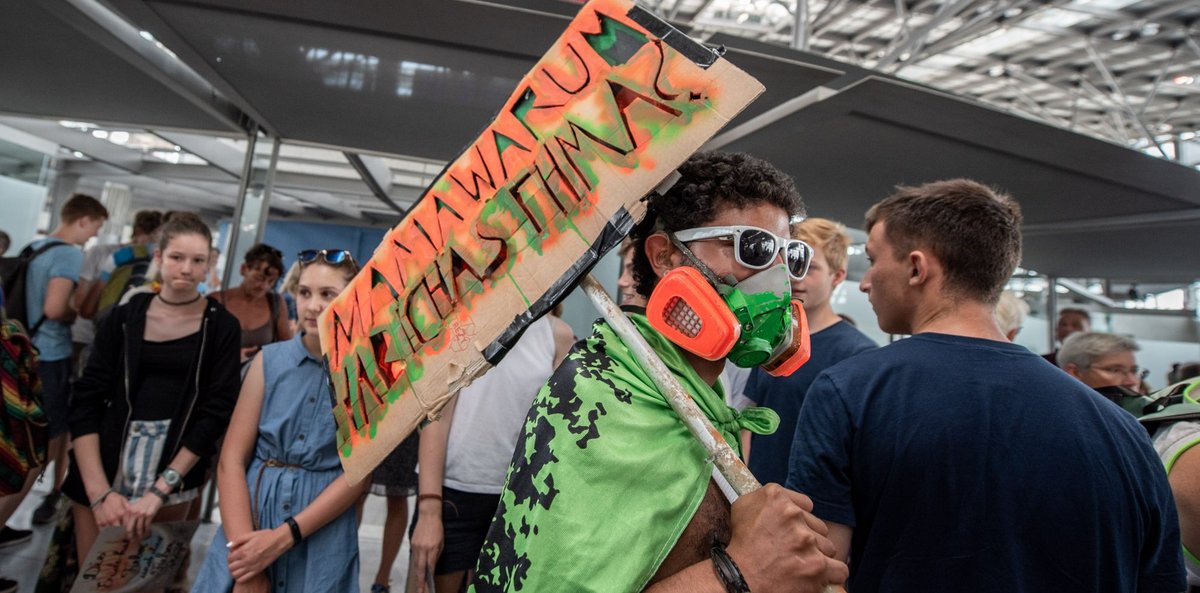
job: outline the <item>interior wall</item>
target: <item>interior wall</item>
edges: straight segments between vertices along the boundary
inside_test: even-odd
[[[8,177],[0,176],[0,206],[4,214],[0,219],[0,228],[10,236],[11,245],[5,254],[16,254],[26,245],[34,240],[41,216],[47,200],[47,187]]]

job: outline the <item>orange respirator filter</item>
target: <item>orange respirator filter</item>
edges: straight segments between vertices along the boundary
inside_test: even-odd
[[[811,339],[806,314],[801,301],[793,298],[792,305],[793,332],[791,340],[778,355],[774,356],[771,361],[760,366],[771,375],[780,377],[789,376],[807,362],[811,355]]]
[[[681,266],[672,270],[659,280],[647,303],[646,314],[650,325],[676,345],[706,360],[717,360],[729,353],[740,336],[741,327],[737,319],[719,294],[697,269],[687,266]]]

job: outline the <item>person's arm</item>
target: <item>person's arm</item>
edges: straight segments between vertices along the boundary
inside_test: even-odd
[[[93,347],[83,373],[73,386],[69,424],[76,464],[80,473],[88,500],[100,528],[121,524],[128,511],[128,503],[124,496],[110,491],[111,485],[104,470],[99,446],[99,433],[114,381],[120,381],[120,356],[124,334],[120,324],[124,315],[115,313],[104,320],[97,329]],[[102,496],[103,501],[96,505]]]
[[[287,305],[282,295],[276,294],[272,296],[277,300],[274,322],[276,325],[276,331],[277,341],[286,341],[291,339],[294,335],[290,321],[287,312]]]
[[[219,313],[211,318],[210,322],[213,326],[211,333],[213,342],[203,355],[203,374],[200,378],[200,389],[195,406],[195,417],[190,427],[185,427],[181,439],[182,445],[202,458],[215,455],[217,445],[229,426],[231,415],[237,402],[240,389],[240,365],[238,354],[240,343],[240,330],[235,319],[227,313]]]
[[[550,318],[552,325],[555,344],[555,350],[553,366],[556,368],[566,356],[576,341],[576,339],[570,327],[566,322],[559,318],[552,315],[548,317]]]
[[[80,316],[86,319],[93,319],[97,312],[99,301],[103,291],[104,283],[97,280],[91,280],[93,281],[81,282],[77,290],[77,301],[76,305]]]
[[[289,525],[285,522],[273,528],[266,528],[230,538],[228,562],[231,576],[239,583],[248,583],[260,574],[281,555],[293,546],[294,542]],[[366,477],[356,485],[351,486],[343,474],[332,482],[301,512],[293,516],[303,537],[312,534],[349,509],[370,487],[370,476]]]
[[[1182,545],[1193,554],[1200,554],[1200,444],[1188,449],[1177,458],[1170,471],[1168,479],[1174,498],[1179,518]]]
[[[73,450],[76,464],[82,480],[89,504],[99,528],[123,524],[129,512],[129,505],[127,499],[119,493],[114,491],[104,471],[99,448],[99,436],[96,432],[76,437],[73,441]]]
[[[836,551],[834,558],[843,562],[848,562],[852,539],[853,528],[846,525],[829,521],[825,521],[828,528],[828,537],[835,547]]]
[[[152,492],[147,493],[129,506],[129,511],[122,522],[135,541],[139,541],[149,534],[150,525],[158,512],[164,504],[164,500]],[[179,451],[168,466],[178,472],[182,476],[190,472],[200,458],[186,447],[181,447]],[[152,487],[161,493],[170,494],[171,489],[162,478],[158,477]]]
[[[226,537],[229,541],[254,531],[249,487],[246,475],[246,467],[253,453],[257,438],[264,393],[262,358],[252,361],[244,382],[224,440],[217,469],[218,501]]]
[[[68,322],[74,319],[75,312],[71,305],[72,295],[75,285],[75,281],[67,277],[52,277],[49,282],[43,306],[43,314],[47,319],[64,322]]]
[[[74,383],[72,389],[69,422],[70,433],[74,439],[89,434],[99,433],[105,411],[114,386],[118,385],[124,368],[121,363],[124,335],[121,323],[124,319],[124,311],[114,312],[101,322],[96,329],[95,338],[82,374]]]
[[[422,495],[431,494],[442,495],[447,446],[453,416],[458,396],[454,395],[444,406],[439,419],[426,425],[420,433],[418,458],[419,472],[418,494]],[[425,593],[426,586],[444,546],[444,533],[442,519],[442,501],[437,499],[419,499],[416,511],[419,517],[410,542],[413,556],[412,565],[417,572],[416,579],[418,593]]]
[[[739,498],[733,505],[731,511],[732,537],[726,551],[754,593],[799,592],[820,593],[828,585],[840,585],[848,577],[849,571],[845,564],[831,557],[835,552],[834,544],[827,538],[825,525],[811,514],[812,502],[806,496],[773,483]],[[695,564],[647,588],[647,593],[723,593],[726,589],[717,576],[711,559]]]

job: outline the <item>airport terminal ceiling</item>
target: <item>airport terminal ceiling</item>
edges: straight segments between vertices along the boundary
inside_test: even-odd
[[[843,218],[851,225],[893,185],[967,174],[1009,190],[1023,203],[1027,218],[1026,265],[1049,274],[1171,281],[1195,281],[1200,262],[1194,239],[1200,229],[1200,142],[1200,48],[1195,39],[1200,3],[1189,1],[1070,0],[1046,1],[931,0],[919,2],[664,0],[641,3],[699,39],[728,48],[730,59],[762,80],[769,91],[714,141],[714,147],[748,150],[776,162],[796,177],[813,213]],[[553,0],[519,0],[504,3],[416,0],[403,2],[298,0],[287,4],[217,0],[50,0],[24,8],[0,27],[0,64],[23,79],[0,95],[1,125],[46,138],[62,147],[66,169],[90,179],[152,178],[164,183],[146,193],[186,186],[194,203],[208,191],[214,211],[231,208],[237,185],[240,134],[252,123],[285,140],[280,188],[271,215],[355,220],[381,226],[398,216],[347,161],[360,154],[391,173],[382,195],[402,206],[487,122],[523,73],[554,39],[578,4]],[[113,152],[114,141],[98,142],[97,132],[157,135],[176,161]],[[95,93],[65,93],[74,77]],[[65,34],[81,38],[78,44],[46,43]],[[113,73],[108,80],[79,77],[93,70]]]

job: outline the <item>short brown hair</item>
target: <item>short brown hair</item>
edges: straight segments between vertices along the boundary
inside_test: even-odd
[[[156,210],[142,210],[135,213],[134,217],[133,226],[134,232],[148,236],[153,234],[163,224],[163,214]]]
[[[886,222],[886,235],[899,257],[919,248],[928,248],[942,265],[946,273],[947,289],[988,304],[995,304],[1021,258],[1021,214],[1018,204],[1008,196],[969,179],[955,179],[929,183],[916,187],[899,186],[894,194],[874,206],[867,212],[866,225],[868,232],[877,223]]]
[[[847,270],[848,250],[851,240],[843,224],[825,218],[808,218],[792,226],[792,238],[804,241],[823,254],[832,272]]]
[[[107,219],[109,215],[107,210],[100,201],[89,195],[78,193],[73,193],[63,206],[60,212],[60,218],[62,222],[68,224],[73,223],[84,217],[89,217],[97,219]]]
[[[181,235],[195,234],[204,238],[207,243],[211,244],[212,238],[211,231],[198,215],[188,212],[175,212],[161,227],[159,246],[160,250],[165,250],[172,239]]]

